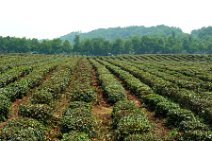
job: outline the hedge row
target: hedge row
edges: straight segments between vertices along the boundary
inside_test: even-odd
[[[53,113],[53,101],[61,96],[59,95],[65,88],[69,83],[70,79],[71,69],[69,68],[74,67],[71,65],[75,65],[74,61],[73,64],[68,66],[68,64],[61,65],[57,67],[56,71],[52,73],[50,78],[45,81],[44,82],[41,86],[37,88],[30,99],[30,103],[29,103],[26,105],[20,105],[19,110],[19,115],[23,116],[24,117],[30,117],[36,119],[45,123],[47,123],[52,119]]]
[[[69,107],[65,112],[63,115],[61,128],[63,135],[63,137],[61,141],[91,141],[91,138],[96,137],[96,132],[97,122],[91,111],[91,104],[96,101],[96,94],[95,90],[92,85],[92,67],[89,62],[85,59],[82,59],[75,69],[75,78],[72,91],[70,95],[70,103]]]
[[[146,113],[142,110],[137,107],[133,101],[129,101],[125,100],[121,100],[117,101],[113,107],[112,116],[112,123],[113,127],[115,130],[115,134],[116,140],[130,140],[135,138],[135,140],[142,140],[146,141],[151,139],[152,140],[159,141],[160,139],[154,135],[151,131],[153,126],[152,125],[148,120]],[[130,76],[126,76],[131,84],[132,83],[135,85],[126,85],[132,92],[138,96],[142,93],[147,94],[151,92],[152,92],[150,88],[145,85],[144,85],[138,80],[134,79]],[[103,62],[96,60],[95,61],[91,60],[92,61],[94,65],[98,64],[97,69],[98,71],[99,66],[101,66],[105,65],[105,62]],[[108,71],[106,72],[112,74],[109,72],[113,70],[111,69],[106,65],[106,69],[104,66],[104,68]],[[122,75],[117,75],[118,77],[124,81],[122,77]],[[103,64],[103,65],[98,65],[100,64],[98,63]]]
[[[17,80],[21,77],[30,73],[31,71],[32,73],[32,67],[16,67],[0,75],[0,88],[1,88],[7,85],[12,82],[16,81]]]
[[[51,64],[53,65],[48,65],[32,70],[34,71],[27,76],[11,85],[7,87],[1,88],[0,89],[0,96],[3,98],[0,98],[0,118],[1,116],[0,120],[5,120],[5,117],[6,119],[9,112],[9,109],[11,105],[11,102],[15,101],[17,98],[21,98],[32,88],[40,84],[40,83],[47,73],[55,68],[56,64]]]
[[[1,131],[0,134],[0,140],[7,141],[44,141],[45,139],[45,128],[42,124],[37,121],[33,119],[25,118],[20,118],[18,119],[14,119],[8,122]]]
[[[76,77],[77,77],[76,79],[73,87],[74,87],[73,91],[70,97],[70,101],[80,101],[91,102],[95,102],[96,100],[96,95],[95,90],[92,83],[92,67],[89,62],[85,59],[82,59],[78,65],[75,69],[76,73],[77,71]]]
[[[64,133],[68,133],[72,131],[83,132],[89,135],[89,137],[94,137],[96,134],[96,127],[97,123],[91,112],[91,105],[92,104],[81,101],[74,101],[76,102],[72,102],[70,106],[65,112],[62,119],[62,132]]]
[[[172,102],[171,102],[162,96],[154,94],[150,91],[145,91],[146,89],[149,90],[149,86],[146,85],[140,82],[138,82],[138,79],[132,76],[132,75],[116,66],[110,64],[105,62],[101,62],[109,69],[114,73],[120,77],[125,82],[128,87],[133,88],[134,88],[133,92],[140,90],[140,87],[136,87],[137,83],[132,83],[135,81],[142,84],[143,86],[143,91],[140,91],[140,93],[135,93],[138,97],[142,99],[144,102],[150,109],[155,110],[156,116],[161,116],[167,119],[167,124],[178,128],[184,133],[186,133],[186,134],[183,135],[187,135],[188,131],[190,133],[196,131],[202,131],[202,139],[208,138],[211,136],[208,136],[208,131],[210,130],[208,126],[204,124],[197,118],[195,116],[191,111],[180,108],[180,106],[179,105]],[[186,138],[188,137],[183,137]]]
[[[148,120],[146,113],[142,110],[137,107],[136,106],[134,102],[130,101],[118,101],[113,107],[112,115],[113,125],[115,129],[115,135],[117,140],[129,140],[132,136],[137,135],[138,135],[137,139],[140,140],[142,139],[146,141],[150,134],[152,135],[151,132],[153,126],[152,125]],[[149,135],[145,137],[145,136],[143,135],[147,134]],[[157,137],[154,137],[154,139],[157,139]]]
[[[91,60],[92,63],[96,70],[97,70],[98,80],[103,88],[104,94],[106,94],[107,101],[112,104],[113,104],[121,100],[126,100],[125,90],[124,89],[120,82],[116,80],[116,78],[111,74],[109,70],[102,65],[95,61]]]
[[[130,72],[132,74],[138,78],[143,82],[148,85],[152,87],[158,94],[168,97],[174,101],[181,104],[183,106],[195,112],[207,121],[211,123],[212,121],[212,105],[209,99],[201,99],[190,91],[183,89],[181,89],[175,86],[171,83],[166,81],[147,72],[140,70],[132,65],[122,63],[112,61],[114,62],[111,62],[123,69]]]

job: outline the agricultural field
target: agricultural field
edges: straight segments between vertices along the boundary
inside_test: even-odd
[[[49,55],[0,55],[0,141],[212,141],[212,55],[127,55],[100,57]]]

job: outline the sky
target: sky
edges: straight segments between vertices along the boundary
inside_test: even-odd
[[[98,28],[119,27],[123,27],[136,25],[153,26],[164,24],[169,26],[180,27],[184,32],[189,33],[194,29],[198,29],[205,26],[212,26],[212,0],[0,0],[0,36],[9,36],[44,39],[51,39],[56,38],[74,31],[87,32]]]

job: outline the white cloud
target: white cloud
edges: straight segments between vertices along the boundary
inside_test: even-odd
[[[211,15],[212,11],[210,7],[212,4],[211,0],[161,0],[88,0],[90,1],[82,0],[0,0],[0,35],[5,36],[13,36],[34,38],[55,38],[73,31],[89,31],[93,29],[119,26],[140,25],[150,26],[154,25],[163,24],[182,28],[184,32],[189,32],[193,29],[199,28],[203,26],[207,26],[212,25],[212,19]]]

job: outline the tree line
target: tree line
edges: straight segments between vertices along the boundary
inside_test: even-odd
[[[137,36],[126,38],[118,38],[114,40],[107,40],[103,38],[95,38],[81,39],[79,35],[75,36],[73,43],[68,41],[67,40],[63,41],[59,38],[51,40],[42,40],[21,38],[9,37],[0,37],[0,53],[28,53],[33,52],[45,54],[70,54],[93,55],[106,55],[129,54],[159,54],[159,53],[163,54],[174,53],[172,54],[179,53],[190,53],[188,54],[196,53],[200,53],[200,54],[204,53],[211,54],[212,52],[212,44],[211,27],[210,30],[204,28],[205,32],[201,31],[195,31],[191,34],[183,34],[179,35],[174,32],[168,36],[149,35],[143,36]]]

